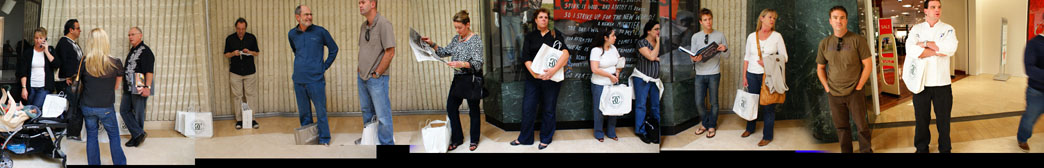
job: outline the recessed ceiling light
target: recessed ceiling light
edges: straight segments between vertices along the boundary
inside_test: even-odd
[[[907,8],[912,7],[912,5],[908,4],[904,5],[902,5],[902,7],[906,7]]]
[[[901,14],[905,15],[909,15],[911,13],[907,12],[902,12]]]

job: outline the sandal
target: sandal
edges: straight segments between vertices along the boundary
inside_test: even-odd
[[[450,144],[447,150],[447,151],[451,151],[455,150],[458,146],[459,145]]]
[[[470,143],[469,150],[471,151],[475,151],[477,149],[477,145],[479,144],[475,143]]]
[[[701,126],[700,128],[696,130],[695,135],[701,135],[707,131],[707,128]]]
[[[716,134],[716,130],[715,128],[711,128],[709,129],[708,130],[708,134],[705,136],[708,138],[713,138]]]

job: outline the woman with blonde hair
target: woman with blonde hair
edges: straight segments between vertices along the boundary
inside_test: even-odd
[[[105,129],[109,140],[110,154],[114,165],[126,165],[126,158],[120,145],[119,129],[114,106],[115,100],[115,93],[119,89],[124,71],[123,65],[120,59],[111,56],[110,43],[108,34],[102,28],[94,28],[89,34],[87,53],[78,71],[78,75],[81,80],[82,96],[80,107],[85,119],[87,134],[87,152],[89,165],[100,165],[100,153],[98,141],[98,124],[101,123]]]
[[[55,89],[54,76],[55,68],[60,67],[60,61],[56,61],[52,53],[54,48],[50,48],[46,38],[47,34],[47,30],[41,27],[34,30],[34,40],[33,47],[24,49],[18,59],[18,63],[16,71],[16,75],[22,87],[21,92],[21,98],[30,104],[39,107],[43,107],[43,103],[47,94]]]
[[[788,58],[788,54],[781,34],[775,31],[774,28],[778,15],[775,10],[769,9],[763,9],[759,16],[756,31],[748,35],[745,50],[744,62],[742,68],[746,73],[742,81],[748,92],[755,94],[761,94],[762,84],[770,84],[769,88],[778,87],[786,88],[785,82],[779,83],[766,83],[767,79],[763,77],[766,73],[765,61],[761,58],[778,57],[783,58],[779,61],[784,64]],[[763,135],[762,139],[757,146],[764,146],[769,144],[773,139],[773,132],[775,113],[775,107],[779,104],[770,104],[768,105],[760,105],[758,109],[763,113],[762,118],[764,122]],[[748,121],[745,131],[741,136],[745,138],[751,135],[755,131],[756,125],[756,121]]]

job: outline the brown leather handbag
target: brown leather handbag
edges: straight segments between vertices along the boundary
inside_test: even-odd
[[[759,97],[759,104],[761,105],[780,104],[784,102],[786,98],[785,93],[772,93],[767,87],[764,83],[765,79],[765,75],[763,73],[763,77]],[[756,39],[755,39],[757,46],[758,51],[759,59],[762,59],[762,52],[760,46],[760,42],[759,38],[760,34],[756,32]]]

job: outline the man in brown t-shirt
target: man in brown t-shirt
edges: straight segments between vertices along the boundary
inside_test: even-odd
[[[839,6],[835,6],[829,10],[829,21],[833,31],[833,36],[829,36],[821,40],[818,50],[817,60],[817,75],[826,92],[829,92],[829,104],[833,122],[837,130],[842,153],[853,153],[852,139],[849,120],[850,116],[855,123],[859,133],[860,153],[872,153],[870,138],[871,134],[866,118],[866,112],[865,93],[862,91],[872,69],[869,47],[863,36],[848,32],[847,27],[848,17],[846,8]]]
[[[389,96],[389,69],[392,59],[395,55],[395,42],[393,28],[391,22],[377,13],[378,0],[359,0],[359,6],[360,14],[367,19],[360,25],[359,43],[357,87],[359,91],[360,100],[364,123],[369,124],[376,115],[379,145],[394,145],[393,132],[393,125],[390,101]],[[357,144],[362,141],[358,139]]]

